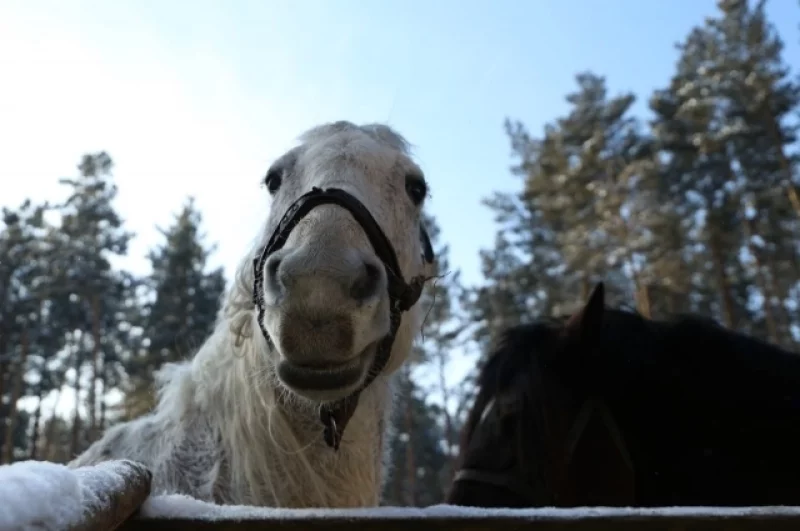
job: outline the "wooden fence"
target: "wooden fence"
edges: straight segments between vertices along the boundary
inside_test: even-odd
[[[778,512],[762,516],[661,515],[611,514],[599,516],[553,515],[536,516],[528,514],[520,515],[508,510],[506,515],[493,514],[485,516],[432,516],[421,518],[404,518],[400,516],[359,516],[330,518],[319,516],[299,517],[288,519],[265,516],[259,519],[238,520],[234,519],[206,520],[156,518],[132,518],[120,528],[125,530],[224,531],[288,530],[385,531],[442,531],[446,530],[473,531],[518,531],[526,530],[549,531],[626,531],[630,530],[665,531],[762,531],[797,531],[800,527],[800,518],[796,513],[790,514]]]
[[[45,463],[32,466],[28,462],[0,467],[0,531],[16,529],[63,529],[87,531],[106,531],[117,529],[129,531],[190,530],[229,531],[278,530],[440,531],[444,530],[487,531],[535,530],[542,531],[601,531],[638,529],[652,531],[730,530],[735,531],[787,530],[800,531],[800,507],[702,508],[616,509],[611,508],[502,510],[438,506],[427,508],[388,508],[353,510],[292,510],[244,507],[222,507],[178,496],[148,498],[150,493],[151,474],[143,465],[130,461],[116,461],[67,471],[63,466]],[[56,474],[74,474],[76,488],[58,487],[68,494],[57,496],[51,486]]]

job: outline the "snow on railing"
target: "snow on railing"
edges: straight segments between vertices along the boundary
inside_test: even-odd
[[[153,496],[146,501],[139,515],[126,522],[120,529],[127,531],[197,530],[220,531],[290,530],[365,531],[506,531],[516,530],[549,531],[622,531],[632,530],[659,531],[723,531],[727,530],[742,531],[800,530],[800,507],[754,507],[746,508],[678,507],[647,509],[632,508],[516,509],[484,509],[438,505],[425,508],[385,507],[369,509],[275,509],[238,506],[217,506],[182,496]]]
[[[427,531],[461,530],[468,531],[497,531],[530,529],[539,531],[676,530],[736,530],[741,531],[800,530],[800,507],[770,507],[718,508],[714,507],[624,508],[527,509],[523,510],[465,508],[443,505],[422,508],[386,507],[366,509],[283,509],[216,505],[180,495],[150,496],[151,474],[143,465],[124,459],[73,469],[55,463],[27,461],[0,467],[0,531],[23,530],[61,530],[106,531],[117,529],[130,531],[187,530],[231,531],[270,530]]]
[[[36,461],[24,461],[0,467],[0,530],[59,530],[102,531],[115,529],[139,509],[150,493],[151,472],[142,465],[132,461],[123,460],[105,462],[97,465],[72,469],[60,464]]]

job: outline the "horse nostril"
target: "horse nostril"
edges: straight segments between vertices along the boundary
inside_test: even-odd
[[[361,272],[351,286],[350,291],[350,295],[355,299],[362,301],[375,296],[378,292],[381,282],[381,273],[379,268],[375,265],[368,263],[364,263]]]

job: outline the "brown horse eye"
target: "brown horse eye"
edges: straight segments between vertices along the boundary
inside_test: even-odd
[[[417,175],[406,175],[406,191],[412,201],[416,205],[421,205],[427,194],[427,186],[423,178]]]
[[[270,170],[265,177],[264,182],[267,187],[269,193],[273,194],[277,192],[282,182],[282,172],[278,170]]]

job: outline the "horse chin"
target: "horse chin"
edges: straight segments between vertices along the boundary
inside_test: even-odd
[[[342,363],[297,364],[284,357],[277,363],[277,376],[282,385],[295,394],[310,401],[317,403],[335,402],[346,397],[358,389],[365,380],[374,360],[377,349],[377,342],[369,345],[354,357]]]

